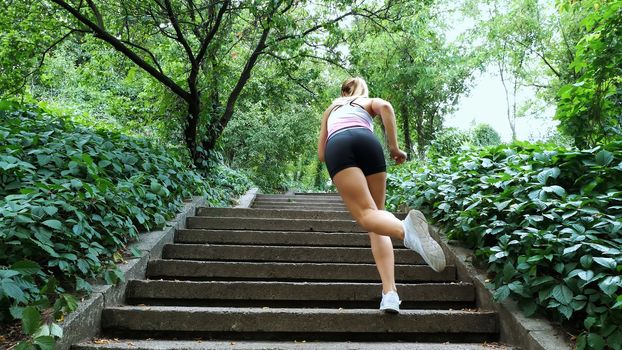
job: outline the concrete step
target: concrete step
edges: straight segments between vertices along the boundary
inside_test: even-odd
[[[321,192],[296,192],[292,195],[299,196],[339,196],[339,193],[335,192],[319,193]]]
[[[497,315],[492,312],[477,312],[466,310],[404,310],[398,315],[383,314],[378,309],[335,309],[247,308],[142,306],[124,306],[103,309],[102,324],[105,334],[114,335],[131,335],[152,337],[155,333],[160,337],[174,336],[183,339],[200,334],[208,338],[231,337],[241,336],[247,338],[277,336],[282,339],[287,339],[289,335],[297,338],[304,333],[307,340],[340,337],[353,340],[364,339],[373,339],[380,340],[388,335],[392,340],[426,338],[426,334],[447,340],[460,339],[467,335],[472,340],[478,338],[482,340],[493,338],[498,331]]]
[[[199,207],[197,209],[196,216],[213,217],[232,217],[241,218],[245,217],[252,218],[270,218],[293,219],[333,220],[354,220],[348,211],[331,211],[313,210],[281,209],[244,208],[215,208]],[[400,220],[405,218],[406,213],[393,213]]]
[[[495,343],[451,343],[447,342],[437,343],[387,342],[315,342],[302,339],[296,341],[280,342],[226,340],[222,341],[202,340],[146,340],[98,338],[94,340],[86,341],[72,347],[73,350],[263,350],[267,349],[278,350],[358,350],[362,349],[371,350],[496,350],[517,350],[514,348]]]
[[[218,230],[196,229],[181,229],[176,231],[175,241],[179,243],[197,243],[220,244],[250,244],[273,245],[291,245],[314,246],[353,246],[370,247],[369,237],[367,233],[342,233],[312,232],[280,231],[260,231],[238,230]],[[393,240],[394,247],[403,247],[402,243]]]
[[[198,217],[188,217],[186,223],[188,228],[193,229],[199,228],[208,229],[247,230],[267,230],[272,231],[276,230],[291,231],[342,232],[364,232],[356,222],[352,220],[321,220],[299,219],[261,218],[226,218]]]
[[[169,244],[164,247],[163,254],[163,259],[235,261],[264,261],[287,262],[323,262],[346,263],[374,263],[373,255],[370,248],[299,246],[275,246],[255,245],[175,244]],[[394,254],[396,264],[425,264],[422,258],[413,251],[406,249],[395,249]]]
[[[335,211],[345,211],[348,209],[344,206],[327,205],[315,204],[299,204],[269,203],[261,203],[257,204],[253,204],[251,208],[264,209],[286,209],[309,210],[320,210],[328,212]]]
[[[129,284],[126,297],[130,304],[151,304],[155,300],[171,300],[178,303],[184,300],[192,300],[205,301],[212,300],[220,302],[229,301],[245,301],[259,303],[262,307],[266,302],[285,301],[293,301],[297,304],[304,302],[315,301],[321,303],[371,302],[373,306],[377,306],[380,300],[381,287],[379,283],[317,282],[240,281],[171,281],[149,280],[131,280]],[[472,284],[464,282],[454,283],[436,283],[396,284],[402,303],[402,308],[413,308],[406,305],[412,303],[432,304],[442,302],[449,302],[470,304],[474,303],[474,288]]]
[[[309,196],[287,195],[271,195],[259,194],[255,197],[255,201],[263,201],[286,202],[318,202],[343,203],[341,197],[337,196]]]
[[[337,199],[331,199],[323,200],[325,199],[302,198],[273,198],[255,199],[252,203],[273,204],[295,204],[318,205],[341,206],[345,206],[345,203],[341,199],[337,197]]]
[[[250,208],[211,208],[201,207],[197,209],[196,216],[215,217],[243,217],[266,218],[299,219],[344,220],[351,220],[353,219],[349,212],[345,211],[335,211],[329,212],[318,210],[274,209]]]
[[[207,280],[212,279],[277,280],[286,281],[377,281],[379,277],[375,264],[304,263],[245,262],[188,261],[184,260],[154,260],[149,262],[147,269],[147,274],[150,278]],[[395,265],[396,282],[431,281],[455,281],[456,277],[455,266],[448,266],[443,272],[437,273],[426,265]]]
[[[277,198],[266,198],[264,199],[255,199],[252,203],[257,203],[288,204],[307,204],[311,205],[316,204],[322,205],[343,206],[346,204],[340,200],[333,200],[311,199]]]

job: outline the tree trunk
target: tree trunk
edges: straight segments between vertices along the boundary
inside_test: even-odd
[[[425,137],[424,132],[425,134],[424,125],[424,116],[420,115],[415,122],[415,128],[417,135],[417,154],[419,159],[424,159],[425,155]]]
[[[198,167],[201,165],[200,160],[202,159],[202,155],[197,151],[197,134],[200,110],[200,101],[197,95],[196,99],[191,99],[188,103],[188,115],[184,131],[186,145],[188,149],[194,164]]]
[[[316,163],[315,174],[314,187],[317,188],[323,188],[322,179],[322,173],[323,169],[322,162],[321,163],[317,157],[315,161]]]
[[[504,74],[504,66],[501,61],[498,61],[498,67],[502,84],[504,89],[506,100],[506,114],[508,121],[510,127],[512,132],[512,141],[516,141],[516,136],[515,123],[512,117],[510,109],[509,93],[506,82]]]
[[[412,143],[410,126],[409,121],[408,105],[405,102],[400,105],[400,110],[402,121],[403,132],[404,134],[405,151],[407,154],[407,156],[409,159],[412,151]]]
[[[420,159],[424,159],[425,157],[425,142],[424,138],[420,137],[417,140],[417,148],[418,158]]]
[[[235,86],[229,96],[224,111],[217,120],[210,120],[206,139],[202,143],[204,149],[209,150],[214,148],[218,139],[226,126],[233,115],[235,104],[241,93],[243,88],[251,76],[251,72],[263,50],[266,46],[266,41],[271,28],[267,27],[263,31],[261,36],[253,52],[249,58]]]

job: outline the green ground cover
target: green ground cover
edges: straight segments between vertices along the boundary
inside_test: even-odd
[[[77,296],[90,293],[93,279],[101,278],[111,284],[123,277],[115,264],[140,252],[127,250],[127,243],[139,239],[141,232],[162,228],[183,206],[184,200],[194,196],[206,196],[211,206],[226,205],[251,186],[244,175],[226,167],[213,156],[204,172],[196,171],[178,152],[146,139],[127,136],[120,132],[89,128],[73,122],[66,116],[51,114],[39,107],[0,100],[0,321],[6,324],[16,319],[22,319],[22,331],[31,337],[21,348],[31,348],[33,343],[43,349],[53,348],[54,336],[60,336],[60,328],[52,323],[77,306]]]
[[[442,227],[449,239],[462,241],[474,250],[477,258],[487,266],[497,299],[515,298],[526,315],[541,313],[577,331],[577,348],[622,349],[622,141],[589,150],[577,150],[537,144],[516,144],[460,151],[453,157],[442,157],[424,164],[416,164],[396,170],[388,179],[388,208],[395,208],[402,204],[422,208],[427,211],[432,222]]]

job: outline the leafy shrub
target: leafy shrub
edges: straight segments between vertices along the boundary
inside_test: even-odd
[[[453,127],[443,129],[430,144],[426,153],[428,158],[432,159],[451,154],[455,154],[459,149],[472,143],[472,137],[470,133]]]
[[[22,319],[25,333],[33,336],[33,342],[47,342],[51,336],[58,335],[57,327],[44,325],[34,331],[32,325],[42,318],[37,311],[53,306],[52,318],[57,319],[76,306],[75,292],[88,293],[91,288],[89,280],[101,276],[109,283],[113,283],[123,276],[114,263],[122,261],[126,243],[139,237],[139,232],[160,228],[182,208],[184,200],[194,195],[207,195],[211,204],[227,204],[231,196],[248,188],[248,179],[219,163],[209,175],[214,177],[207,181],[178,157],[172,156],[168,149],[144,139],[132,138],[119,133],[102,130],[94,131],[75,124],[64,118],[53,116],[38,107],[0,101],[0,321]]]
[[[227,207],[244,192],[251,188],[254,184],[246,173],[242,171],[232,169],[224,164],[222,155],[217,152],[213,151],[204,159],[208,159],[204,163],[202,169],[196,170],[205,178],[208,185],[207,196],[207,201],[210,206],[215,207]]]
[[[431,143],[427,150],[427,157],[433,159],[456,153],[463,148],[474,147],[494,146],[502,143],[499,135],[494,128],[487,124],[479,124],[467,131],[463,131],[453,127],[442,129],[441,131]]]
[[[471,130],[473,143],[476,146],[495,146],[501,144],[501,138],[497,131],[488,124],[479,124]]]
[[[560,130],[575,139],[575,144],[580,147],[588,147],[611,140],[622,138],[622,72],[620,68],[622,64],[622,1],[591,1],[565,2],[560,6],[565,10],[581,12],[587,9],[588,13],[580,24],[587,31],[576,46],[574,59],[570,67],[576,74],[576,80],[560,88],[558,92],[558,104],[555,118],[560,121]]]
[[[622,141],[598,148],[582,151],[540,145],[518,144],[461,152],[454,156],[439,159],[418,168],[405,168],[389,176],[388,205],[392,208],[404,203],[414,207],[421,206],[430,211],[432,220],[444,228],[449,238],[463,241],[475,249],[476,257],[487,262],[496,291],[495,296],[500,300],[511,296],[517,299],[524,313],[529,316],[539,311],[582,331],[577,340],[578,348],[602,349],[606,346],[615,349],[622,349],[622,148]]]

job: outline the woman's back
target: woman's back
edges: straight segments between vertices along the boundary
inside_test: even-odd
[[[328,138],[342,130],[347,128],[360,127],[373,131],[373,117],[372,115],[365,106],[366,104],[371,110],[371,99],[362,97],[357,97],[353,98],[342,98],[338,99],[331,105],[332,109],[327,121]]]

